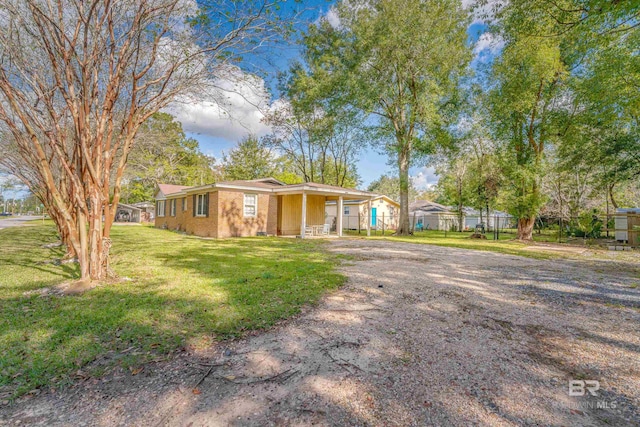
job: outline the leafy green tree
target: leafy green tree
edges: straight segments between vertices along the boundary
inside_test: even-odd
[[[274,147],[286,157],[294,167],[296,172],[306,181],[348,187],[356,187],[360,181],[356,167],[356,156],[362,145],[357,130],[362,119],[356,111],[350,110],[343,105],[330,104],[318,88],[323,82],[317,80],[313,71],[309,72],[301,63],[295,62],[287,73],[280,75],[280,86],[283,96],[278,108],[268,114],[266,120],[272,127],[273,133],[267,137],[270,146]],[[309,64],[312,69],[314,64]]]
[[[426,2],[418,0],[378,0],[367,3],[367,7],[359,7],[352,2],[342,1],[337,6],[340,24],[336,29],[325,19],[317,26],[311,26],[305,40],[305,57],[313,76],[316,97],[327,99],[333,105],[347,105],[365,115],[364,123],[368,125],[368,137],[387,153],[398,166],[400,185],[400,220],[398,234],[410,233],[408,212],[409,192],[409,168],[425,155],[432,154],[437,146],[449,142],[448,127],[457,111],[459,78],[465,73],[471,56],[467,43],[468,15],[458,0],[442,0]]]
[[[129,203],[151,200],[154,196],[156,185],[162,183],[181,185],[200,185],[215,182],[217,177],[212,167],[213,159],[205,155],[201,152],[197,141],[185,136],[181,123],[176,121],[169,113],[156,113],[142,126],[128,160],[128,166],[123,179],[123,200]]]
[[[228,180],[247,180],[263,178],[273,176],[276,170],[276,164],[275,157],[271,149],[264,145],[254,136],[248,136],[238,143],[238,145],[227,153],[223,155],[222,166],[223,179]]]
[[[394,200],[399,200],[400,192],[400,181],[398,177],[384,174],[377,179],[371,182],[367,189],[367,191],[373,192],[384,195]],[[414,200],[418,193],[412,181],[409,182],[409,199]]]
[[[489,94],[488,103],[491,113],[491,124],[494,138],[501,142],[500,157],[505,178],[501,190],[501,199],[508,211],[518,219],[517,239],[531,240],[536,217],[545,200],[540,188],[545,168],[544,155],[549,145],[556,142],[557,136],[563,131],[562,126],[567,114],[566,101],[568,93],[566,82],[568,75],[566,60],[563,54],[561,37],[540,37],[536,35],[551,33],[556,30],[554,23],[542,13],[531,25],[522,30],[523,15],[531,12],[512,5],[502,10],[500,25],[495,29],[505,41],[505,46],[500,57],[495,60],[490,75],[492,87]]]
[[[513,151],[503,150],[501,154],[511,178],[501,197],[515,215],[532,218],[546,198],[539,192],[541,177],[553,181],[546,187],[556,187],[549,193],[555,201],[553,209],[563,215],[568,208],[575,216],[582,206],[593,205],[584,198],[594,187],[605,193],[613,206],[617,206],[615,187],[638,179],[640,169],[638,119],[640,112],[638,92],[640,85],[640,64],[637,60],[637,53],[640,48],[639,22],[640,2],[611,2],[603,0],[567,0],[550,2],[545,0],[513,0],[498,14],[499,24],[493,28],[506,39],[506,46],[503,58],[520,48],[525,54],[542,56],[537,60],[519,63],[519,69],[540,80],[540,85],[534,80],[529,83],[513,70],[507,70],[502,81],[498,80],[498,89],[508,88],[503,82],[512,81],[511,92],[519,95],[510,99],[499,90],[493,91],[494,101],[501,100],[505,109],[496,109],[492,122],[496,128],[502,126],[501,136],[514,139],[519,132],[516,120],[524,124],[523,135],[534,135],[534,144],[519,144],[533,153],[534,161],[517,158]],[[554,144],[557,149],[554,170],[546,168],[549,162],[544,161],[545,147]],[[540,103],[521,109],[530,97],[517,92],[529,87],[525,92],[540,94]],[[524,117],[505,120],[511,110],[524,112]],[[547,77],[536,69],[535,63],[547,71]],[[496,62],[504,68],[505,59]],[[494,66],[494,76],[500,72]],[[562,178],[550,179],[551,174]],[[521,167],[513,167],[519,160]]]

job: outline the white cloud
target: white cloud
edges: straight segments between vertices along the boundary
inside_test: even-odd
[[[494,55],[500,52],[504,46],[505,43],[501,36],[488,32],[484,32],[486,33],[481,34],[476,43],[473,50],[474,54],[479,55],[484,53],[488,53]]]
[[[414,187],[419,190],[427,190],[433,188],[438,182],[439,178],[435,171],[435,167],[425,167],[420,168],[417,174],[411,177]]]
[[[325,16],[330,25],[334,28],[339,28],[340,26],[340,18],[337,11],[335,7],[331,7]]]
[[[210,82],[210,88],[202,93],[172,104],[166,110],[176,117],[183,125],[185,131],[236,141],[249,134],[260,136],[269,133],[269,127],[262,122],[265,111],[271,108],[269,94],[262,79],[256,76],[244,73],[238,69],[225,70],[224,75]]]

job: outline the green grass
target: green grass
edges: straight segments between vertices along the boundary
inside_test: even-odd
[[[219,240],[207,240],[142,226],[120,226],[113,229],[112,263],[115,270],[125,281],[101,286],[78,296],[25,296],[25,292],[55,285],[78,277],[77,266],[41,263],[62,256],[62,248],[46,249],[40,245],[58,240],[53,227],[49,224],[0,230],[0,398],[14,397],[39,387],[67,384],[76,375],[99,375],[117,364],[132,369],[147,361],[162,357],[183,346],[204,348],[214,340],[239,336],[245,331],[269,327],[279,320],[298,313],[302,305],[316,301],[326,290],[336,288],[344,282],[344,277],[334,271],[339,258],[323,250],[323,243],[318,241],[275,238],[254,238]]]
[[[513,255],[517,255],[540,259],[573,258],[572,254],[568,253],[551,251],[547,249],[526,243],[515,241],[515,233],[501,233],[498,240],[493,240],[493,233],[487,233],[487,239],[470,239],[472,232],[446,232],[438,230],[429,230],[425,231],[416,232],[411,236],[394,236],[392,231],[386,231],[384,237],[380,230],[377,235],[373,232],[370,238],[433,245],[496,252]],[[555,242],[554,237],[549,234],[534,234],[534,242]],[[366,231],[362,231],[360,235],[362,237],[366,236]],[[358,235],[357,231],[348,233],[351,235]]]

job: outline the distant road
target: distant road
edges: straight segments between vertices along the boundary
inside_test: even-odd
[[[0,229],[12,227],[25,225],[26,222],[37,219],[41,219],[41,216],[28,216],[20,216],[0,217]]]

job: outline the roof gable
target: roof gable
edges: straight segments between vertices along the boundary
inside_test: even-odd
[[[163,196],[167,196],[173,194],[173,193],[177,193],[183,190],[191,188],[190,186],[179,185],[167,184],[157,184],[159,191]]]

